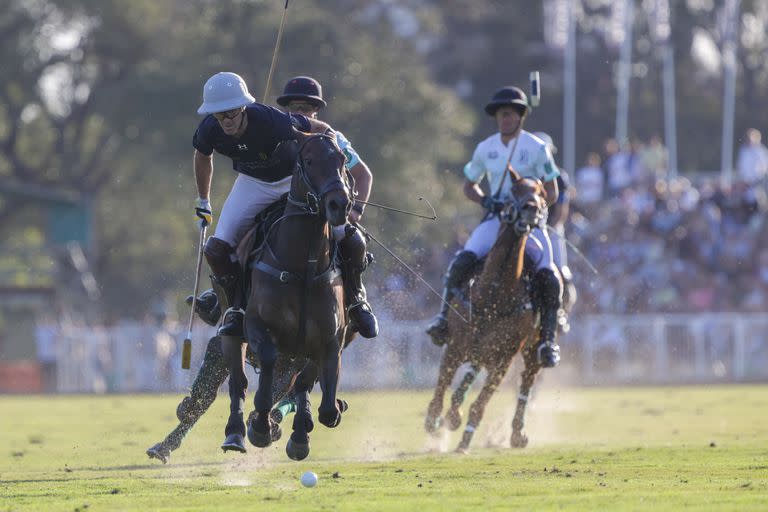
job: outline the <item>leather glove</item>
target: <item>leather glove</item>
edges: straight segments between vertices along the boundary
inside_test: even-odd
[[[201,228],[211,225],[212,221],[212,215],[210,201],[207,199],[197,198],[195,206],[195,212],[199,227]]]
[[[500,213],[503,208],[504,204],[503,202],[496,199],[493,196],[487,195],[482,199],[482,206],[490,212],[490,213],[495,214]]]

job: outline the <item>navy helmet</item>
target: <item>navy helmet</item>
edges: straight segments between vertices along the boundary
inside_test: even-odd
[[[495,92],[490,102],[485,107],[485,112],[490,116],[495,116],[496,112],[500,107],[507,106],[515,106],[522,107],[521,116],[528,112],[529,108],[528,100],[526,95],[520,88],[512,86],[505,86]]]
[[[307,76],[298,76],[289,80],[284,87],[283,94],[276,99],[277,103],[281,106],[285,107],[292,101],[306,101],[320,108],[324,108],[327,104],[322,96],[322,87],[318,81],[311,77]]]

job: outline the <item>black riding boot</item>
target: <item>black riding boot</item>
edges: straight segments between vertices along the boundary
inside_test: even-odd
[[[222,312],[218,300],[217,296],[213,289],[208,289],[199,294],[195,303],[195,313],[207,324],[213,326],[217,325],[221,317]],[[189,295],[186,299],[186,303],[191,306],[193,302],[193,296]]]
[[[206,243],[204,251],[212,273],[211,280],[222,311],[224,311],[224,317],[218,332],[220,336],[244,337],[243,323],[244,317],[243,279],[241,266],[237,260],[234,250],[229,244],[212,236]]]
[[[560,349],[556,342],[556,333],[558,325],[558,313],[561,301],[561,284],[554,272],[548,269],[540,269],[534,276],[533,280],[534,298],[540,312],[540,340],[536,350],[539,363],[545,368],[556,367],[560,360]]]
[[[353,329],[360,333],[364,338],[375,338],[378,334],[378,322],[367,300],[366,291],[362,281],[362,274],[373,257],[366,250],[366,244],[364,236],[353,225],[349,224],[345,228],[345,238],[340,241],[339,245],[346,302],[348,306],[349,315]]]
[[[444,345],[447,340],[448,330],[447,318],[450,302],[454,297],[456,292],[463,284],[465,280],[478,260],[477,256],[471,251],[462,250],[457,252],[450,263],[444,278],[444,287],[440,312],[434,318],[427,328],[426,333],[432,337],[432,341],[437,345]]]

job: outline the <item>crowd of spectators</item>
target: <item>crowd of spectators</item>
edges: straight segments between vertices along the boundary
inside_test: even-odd
[[[718,177],[681,177],[669,179],[666,166],[666,150],[656,136],[646,144],[634,142],[621,149],[612,139],[606,143],[604,156],[591,152],[584,166],[576,171],[574,178],[576,192],[568,231],[569,237],[599,272],[595,275],[577,258],[572,258],[580,294],[578,311],[591,313],[692,312],[722,311],[737,312],[763,311],[768,301],[768,225],[765,221],[768,150],[761,142],[759,131],[750,129],[739,152],[736,174],[728,184]]]
[[[733,178],[730,183],[722,182],[720,175],[695,175],[670,178],[667,168],[666,150],[659,136],[653,136],[646,142],[634,141],[622,147],[613,140],[607,140],[602,152],[588,153],[583,166],[570,176],[572,200],[571,216],[566,227],[567,238],[597,270],[596,275],[582,258],[569,248],[569,260],[579,295],[576,313],[627,314],[649,312],[762,312],[768,302],[768,226],[764,214],[768,204],[765,187],[768,182],[768,148],[762,144],[759,130],[749,129],[740,149]],[[393,268],[389,274],[379,274],[372,280],[373,300],[398,318],[408,319],[425,318],[437,307],[438,300],[423,285],[399,268]],[[417,270],[437,287],[448,260],[472,226],[457,226],[457,247],[430,247]]]

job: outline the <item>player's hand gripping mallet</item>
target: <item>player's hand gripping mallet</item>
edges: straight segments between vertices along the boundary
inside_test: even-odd
[[[200,227],[200,233],[194,287],[193,296],[190,313],[187,335],[183,343],[181,369],[189,369],[191,361],[191,345],[192,329],[198,292],[200,274],[202,262],[203,248],[207,226]]]

